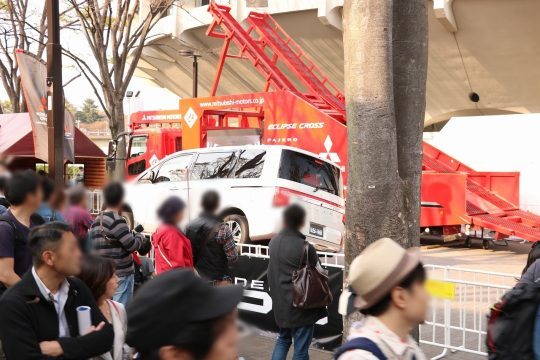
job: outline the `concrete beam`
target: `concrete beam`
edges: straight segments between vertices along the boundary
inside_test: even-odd
[[[322,0],[319,5],[317,9],[317,15],[319,19],[323,25],[333,27],[339,31],[343,31],[342,24],[342,16],[343,0]]]
[[[142,56],[137,64],[138,69],[139,68],[143,68],[152,70],[157,71],[158,69],[154,66],[148,62],[147,62]]]
[[[435,16],[447,31],[452,33],[457,32],[457,24],[455,19],[453,10],[452,6],[453,0],[433,0],[433,7]]]

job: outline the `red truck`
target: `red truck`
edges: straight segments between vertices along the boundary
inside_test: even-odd
[[[127,149],[126,172],[128,178],[135,177],[160,159],[167,155],[182,149],[182,132],[180,126],[181,116],[178,111],[172,110],[166,110],[164,111],[146,111],[133,113],[130,118],[130,131],[127,135]]]
[[[228,7],[212,3],[209,8],[214,20],[207,31],[207,35],[224,39],[224,45],[210,96],[205,98],[189,98],[180,100],[179,112],[166,112],[175,119],[148,118],[150,113],[137,113],[132,121],[126,168],[130,177],[135,176],[159,159],[175,151],[211,146],[253,144],[275,144],[292,146],[313,152],[341,166],[345,183],[347,176],[347,128],[344,96],[338,89],[269,15],[252,12],[247,19],[249,27],[245,28],[232,17]],[[495,238],[500,239],[513,235],[531,241],[540,241],[540,216],[519,209],[519,173],[489,173],[476,171],[428,144],[424,143],[421,222],[423,236],[446,240],[468,238],[462,228],[492,229],[495,233]],[[228,57],[249,61],[260,71],[266,81],[265,92],[234,95],[216,96],[221,73],[225,62]],[[228,54],[231,43],[242,51]],[[489,242],[483,238],[484,247],[489,247]],[[288,68],[286,75],[282,68]]]
[[[132,114],[130,118],[130,131],[119,136],[126,136],[127,153],[126,166],[127,179],[132,179],[166,156],[183,149],[233,145],[261,144],[261,128],[262,116],[242,111],[238,112],[230,111],[225,114],[221,111],[210,111],[204,122],[196,124],[197,134],[189,130],[187,136],[183,137],[181,120],[182,116],[180,110],[162,110],[158,111],[141,111]],[[118,139],[111,141],[109,153],[109,161],[115,160],[115,148]],[[182,125],[193,131],[194,126]]]

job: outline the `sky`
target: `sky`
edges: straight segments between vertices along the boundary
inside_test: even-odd
[[[147,79],[134,76],[131,81],[128,90],[135,92],[140,91],[139,99],[132,99],[130,105],[127,99],[125,102],[126,112],[131,107],[132,112],[140,110],[151,110],[174,109],[178,108],[179,97],[166,89],[159,86]],[[91,86],[82,75],[64,87],[65,99],[77,107],[80,107],[86,98],[92,98],[98,103],[97,99]],[[63,47],[68,49],[79,56],[86,59],[91,59],[93,56],[90,51],[87,41],[83,33],[64,29],[61,33],[61,43]],[[77,67],[65,55],[63,58],[63,83],[65,84],[80,73]],[[4,100],[8,98],[2,85],[0,88],[0,100]]]

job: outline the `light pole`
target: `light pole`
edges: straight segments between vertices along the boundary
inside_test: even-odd
[[[59,11],[59,0],[47,0],[47,20],[48,30],[47,53],[47,76],[48,98],[47,126],[48,128],[48,154],[49,176],[52,176],[56,185],[59,186],[64,186],[64,156],[63,152],[64,146],[64,100],[62,80],[62,66],[60,36]]]
[[[181,50],[179,51],[179,55],[183,57],[192,57],[193,59],[193,72],[192,70],[193,82],[192,95],[193,99],[198,97],[198,58],[202,56],[200,54],[196,54],[192,49],[184,49],[186,50]]]
[[[132,99],[134,98],[138,98],[138,97],[140,94],[140,90],[135,91],[137,92],[129,91],[127,91],[125,96],[128,100],[128,118],[126,130],[129,131],[131,123],[132,107]]]

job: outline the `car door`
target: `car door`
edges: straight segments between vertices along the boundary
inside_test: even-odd
[[[190,153],[188,154],[181,154],[166,160],[159,166],[155,170],[151,188],[145,188],[145,192],[138,194],[145,199],[145,222],[149,225],[144,227],[146,231],[154,231],[159,223],[157,216],[157,210],[164,200],[171,196],[177,196],[187,203],[187,188],[188,184],[187,179],[188,169],[194,155]]]

